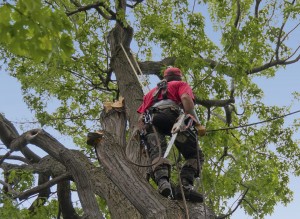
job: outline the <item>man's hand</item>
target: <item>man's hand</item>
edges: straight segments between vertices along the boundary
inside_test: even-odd
[[[206,133],[206,129],[205,126],[202,125],[198,123],[194,125],[196,126],[195,127],[197,131],[198,135],[202,137],[203,135],[204,137]]]

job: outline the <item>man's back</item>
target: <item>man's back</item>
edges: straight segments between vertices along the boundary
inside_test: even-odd
[[[176,104],[180,105],[181,103],[181,96],[186,93],[187,94],[194,100],[194,96],[190,87],[186,82],[180,81],[170,81],[168,82],[167,83],[167,99],[174,101]],[[157,88],[157,87],[148,92],[144,97],[143,102],[143,104],[138,108],[137,112],[139,113],[143,113],[148,109],[155,104],[154,97],[154,93],[156,92]],[[158,101],[163,100],[163,95],[164,94],[160,93],[157,98]]]

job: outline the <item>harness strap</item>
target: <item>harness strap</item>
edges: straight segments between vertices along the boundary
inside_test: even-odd
[[[163,99],[167,99],[167,85],[168,85],[166,80],[165,79],[161,81],[157,84],[157,88],[153,95],[153,99],[155,103],[158,102],[158,98],[161,93],[163,97]]]

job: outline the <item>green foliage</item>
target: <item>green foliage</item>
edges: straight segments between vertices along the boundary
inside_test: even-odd
[[[0,8],[0,13],[2,18],[0,22],[0,44],[13,53],[20,56],[24,56],[33,59],[38,62],[43,61],[49,61],[49,59],[54,54],[59,54],[62,60],[67,60],[73,52],[73,43],[68,33],[72,27],[64,12],[57,10],[51,10],[51,8],[44,6],[41,1],[21,0],[14,5],[5,2]]]
[[[5,219],[12,219],[10,218],[19,219],[38,219],[43,218],[48,219],[55,218],[57,217],[58,207],[58,202],[55,200],[50,201],[44,206],[42,206],[38,208],[36,208],[35,212],[28,212],[30,211],[25,208],[21,209],[18,205],[19,204],[13,202],[9,199],[4,199],[2,203],[2,207],[0,209],[0,218]]]
[[[31,172],[22,170],[11,170],[8,175],[8,183],[13,185],[13,189],[20,192],[24,191],[29,188],[31,188],[34,184],[34,178]]]
[[[97,197],[97,201],[99,205],[104,218],[109,219],[111,218],[110,213],[105,200],[99,197]]]

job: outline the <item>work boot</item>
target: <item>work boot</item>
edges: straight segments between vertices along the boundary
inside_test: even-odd
[[[184,191],[189,191],[194,189],[193,185],[188,179],[184,178],[182,178],[181,181]]]
[[[182,200],[184,195],[184,196],[187,201],[194,202],[203,202],[203,195],[194,190],[194,188],[192,184],[188,179],[184,178],[181,179],[181,180],[183,191],[184,194],[182,194],[180,187],[178,186],[174,188],[174,199],[177,200]]]
[[[167,178],[163,177],[164,178],[159,179],[158,183],[158,187],[159,193],[165,197],[167,197],[171,196],[172,192],[171,185]]]

